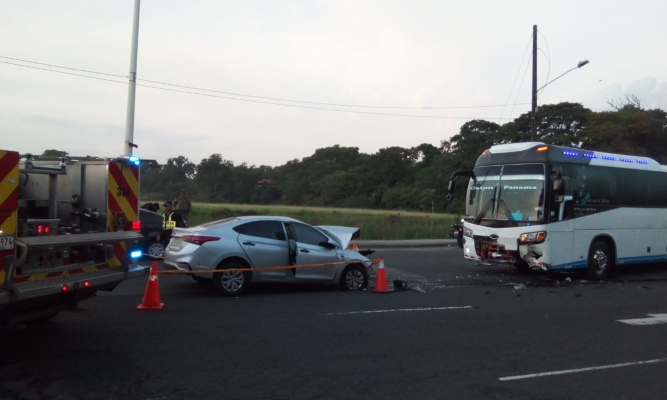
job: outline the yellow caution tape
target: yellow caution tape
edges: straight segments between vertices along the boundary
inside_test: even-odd
[[[161,271],[162,274],[195,274],[206,273],[229,272],[241,272],[264,271],[276,270],[295,269],[340,265],[344,264],[359,263],[364,264],[366,261],[358,260],[347,260],[349,261],[326,263],[283,266],[278,266],[255,268],[239,268],[233,269],[211,270],[195,270],[189,271],[171,270]],[[380,258],[372,261],[372,265],[377,265],[382,259]]]

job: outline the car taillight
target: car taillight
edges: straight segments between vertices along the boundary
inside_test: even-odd
[[[220,240],[220,238],[218,237],[206,236],[186,235],[181,238],[182,241],[195,244],[198,245],[202,245],[207,242]]]

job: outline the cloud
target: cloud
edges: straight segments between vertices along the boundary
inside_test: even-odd
[[[591,100],[589,104],[584,104],[594,111],[608,111],[612,109],[607,102],[621,102],[623,105],[626,101],[626,96],[636,96],[640,101],[641,107],[645,109],[652,109],[659,108],[664,110],[667,109],[667,82],[658,83],[658,79],[648,76],[631,82],[624,87],[621,83],[616,83],[609,85],[594,96]]]

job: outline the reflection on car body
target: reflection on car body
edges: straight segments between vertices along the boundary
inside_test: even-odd
[[[349,242],[360,235],[360,229],[352,227],[328,226],[315,227],[288,217],[260,216],[243,216],[216,221],[188,228],[176,228],[165,252],[164,266],[166,270],[199,271],[205,272],[190,275],[198,282],[211,282],[223,295],[236,296],[244,292],[251,282],[291,282],[316,283],[337,285],[344,290],[363,290],[367,285],[372,262],[358,252],[347,249]],[[209,272],[205,271],[243,268],[256,268],[251,272]],[[279,266],[287,267],[282,269],[265,269]]]

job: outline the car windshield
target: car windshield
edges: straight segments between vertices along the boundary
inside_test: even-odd
[[[480,218],[500,220],[529,221],[543,220],[544,186],[544,166],[540,164],[525,164],[523,165],[513,165],[478,167],[474,169],[477,179],[477,183],[471,180],[468,187],[466,207],[466,218]]]
[[[316,229],[320,231],[330,238],[330,239],[334,241],[341,247],[343,247],[341,242],[339,238],[338,237],[327,230],[321,227],[313,227]]]

